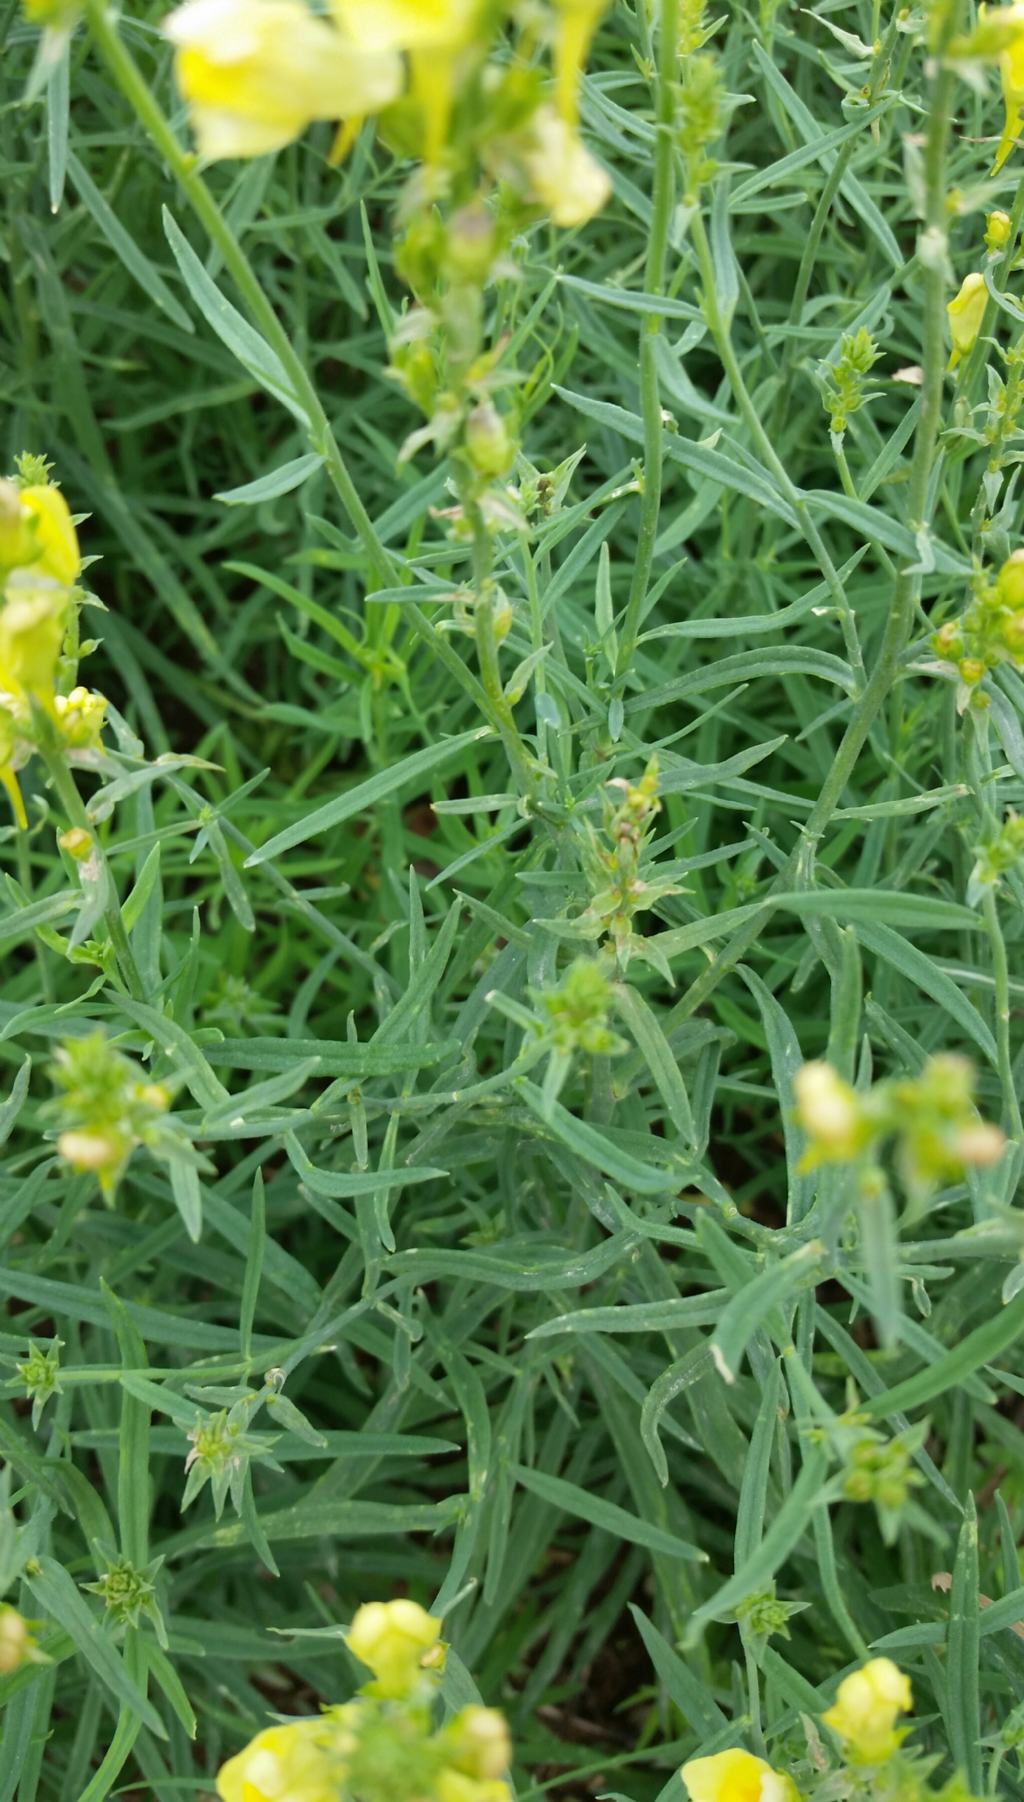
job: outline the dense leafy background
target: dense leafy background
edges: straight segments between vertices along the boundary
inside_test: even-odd
[[[778,877],[831,765],[858,681],[791,495],[756,453],[704,321],[684,215],[673,230],[667,307],[643,300],[654,128],[643,32],[621,0],[600,35],[583,122],[617,190],[606,215],[578,234],[534,230],[494,308],[527,385],[522,444],[541,469],[585,448],[565,501],[529,546],[551,646],[540,713],[532,689],[517,713],[524,734],[547,727],[556,774],[541,810],[517,811],[504,750],[481,722],[449,655],[474,663],[469,638],[434,634],[451,609],[367,601],[365,561],[319,472],[298,490],[235,506],[217,498],[306,453],[302,430],[212,333],[168,246],[165,206],[228,295],[231,283],[81,33],[45,98],[20,105],[36,37],[6,8],[1,309],[4,454],[45,449],[81,511],[104,644],[90,668],[147,746],[211,760],[128,795],[104,829],[123,897],[147,869],[132,936],[153,1013],[133,1013],[95,970],[0,924],[4,1084],[32,1057],[31,1087],[0,1173],[5,1355],[23,1359],[28,1335],[63,1339],[64,1386],[35,1430],[13,1375],[0,1440],[44,1574],[20,1593],[54,1661],[3,1680],[2,1798],[207,1793],[218,1762],[267,1717],[348,1693],[353,1673],[332,1628],[363,1598],[405,1591],[451,1606],[452,1696],[471,1680],[513,1720],[520,1793],[679,1795],[678,1760],[751,1715],[785,1740],[864,1644],[898,1648],[941,1754],[980,1775],[1021,1687],[1020,1604],[1024,1367],[1000,1295],[1024,1242],[1001,1172],[943,1193],[882,1252],[903,1280],[893,1346],[880,1350],[867,1249],[845,1220],[839,1178],[801,1175],[790,1084],[798,1060],[831,1052],[868,1072],[914,1071],[930,1049],[964,1049],[978,1061],[982,1109],[998,1120],[991,944],[964,902],[982,784],[1019,805],[1024,774],[1016,678],[1003,679],[991,770],[968,768],[949,684],[908,667],[818,848],[814,901],[766,910],[741,963],[705,983],[710,958]],[[868,6],[765,9],[732,9],[716,42],[737,105],[710,203],[720,299],[754,405],[841,572],[870,666],[890,607],[894,566],[915,555],[904,504],[917,389],[896,374],[921,360],[921,279],[912,259],[925,55],[908,31],[872,106],[858,100],[868,68],[829,27],[876,37]],[[326,166],[329,132],[316,130],[292,151],[208,178],[317,384],[368,508],[408,582],[467,574],[435,511],[449,502],[443,469],[395,457],[415,419],[389,378],[379,309],[398,304],[388,214],[404,174],[365,138],[340,174]],[[586,903],[578,836],[610,776],[636,777],[661,746],[658,859],[681,887],[646,917],[675,979],[634,961],[634,1051],[575,1067],[553,1122],[541,1117],[532,1076],[461,1094],[514,1064],[524,1032],[487,1000],[551,988],[573,947],[546,925]],[[159,1166],[138,1157],[111,1212],[86,1177],[69,1180],[43,1139],[53,1041],[97,1021],[179,1086],[178,1108],[210,1160],[201,1241],[190,1242]],[[280,1436],[277,1472],[256,1462],[243,1519],[214,1519],[208,1492],[180,1516],[188,1424],[273,1364],[320,1439]],[[842,1467],[817,1438],[795,1361],[833,1410],[911,1379],[894,1404],[932,1424],[911,1509],[888,1547],[872,1508],[842,1499]],[[601,641],[630,581],[639,515],[637,339],[657,309],[666,476],[647,631],[619,700]],[[847,440],[858,500],[843,497],[814,370],[861,323],[882,346],[874,399]],[[925,606],[940,618],[962,607],[978,469],[952,444],[941,470]],[[160,1555],[168,1658],[146,1624],[119,1641],[82,1585],[105,1568],[104,1542],[139,1561]],[[977,198],[995,99],[959,87],[950,181]],[[772,1580],[804,1608],[766,1650],[741,1644],[734,1608]],[[35,779],[32,885],[45,898],[70,882],[53,845],[59,811]],[[124,21],[125,37],[168,106],[175,106],[155,14]],[[530,648],[523,552],[510,540],[500,573],[517,606],[512,651]],[[801,305],[796,274],[838,154],[843,159]],[[956,280],[979,260],[980,213],[952,221]],[[727,1386],[706,1348],[717,1325],[741,1373]],[[246,870],[248,851],[295,827],[293,847]],[[350,795],[331,825],[300,835],[314,808]],[[1022,890],[1002,895],[1012,968]],[[1014,546],[1013,502],[991,537],[996,558]],[[956,1607],[930,1580],[957,1565]],[[907,1419],[883,1399],[875,1418],[896,1433]],[[1011,204],[1013,163],[990,194]],[[910,659],[929,657],[922,615]]]

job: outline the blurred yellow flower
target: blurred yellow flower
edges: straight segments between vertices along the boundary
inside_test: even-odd
[[[682,1767],[681,1776],[687,1787],[692,1802],[796,1802],[797,1792],[791,1779],[777,1772],[765,1761],[742,1749],[734,1748],[715,1755],[690,1761]]]
[[[952,345],[952,350],[948,367],[952,370],[973,347],[979,334],[988,299],[984,275],[974,271],[966,276],[956,297],[948,304],[947,309]]]
[[[42,572],[65,586],[71,586],[77,581],[81,568],[81,558],[76,530],[66,501],[59,488],[51,484],[24,487],[20,493],[21,506],[28,519],[35,551],[30,560],[34,572]]]
[[[1005,113],[1003,134],[994,159],[992,174],[996,173],[1007,159],[1020,134],[1024,112],[1024,24],[1019,24],[1009,44],[1000,57],[1000,71]]]
[[[912,1708],[912,1693],[909,1679],[890,1658],[874,1658],[839,1684],[836,1703],[821,1718],[842,1740],[849,1756],[859,1762],[875,1764],[883,1762],[896,1751],[905,1733],[896,1728],[897,1717]]]
[[[48,484],[37,484],[20,489],[15,482],[1,481],[0,486],[0,569],[31,568],[34,574],[46,576],[66,586],[74,584],[80,572],[81,561],[76,531],[66,502],[58,487]]]
[[[530,124],[530,143],[524,159],[533,199],[547,210],[556,225],[566,228],[581,225],[596,215],[603,207],[611,192],[611,183],[605,171],[585,147],[573,126],[551,107],[540,108]]]
[[[315,120],[361,117],[389,104],[402,88],[401,60],[391,51],[361,48],[310,12],[303,0],[188,0],[164,22],[164,31],[177,48],[176,69],[178,85],[188,106],[202,157],[208,159],[256,156],[278,149],[294,140]]]
[[[343,32],[359,48],[366,51],[415,51],[428,48],[454,50],[464,48],[478,35],[485,7],[481,0],[369,0],[332,0],[332,10]]]
[[[578,120],[578,79],[586,61],[592,38],[602,15],[606,9],[609,0],[556,0],[556,9],[559,16],[559,26],[555,44],[556,106],[563,119],[571,126]]]
[[[419,1684],[424,1668],[441,1668],[444,1653],[440,1638],[441,1621],[410,1600],[397,1599],[390,1602],[368,1603],[359,1608],[345,1637],[350,1651],[372,1671],[376,1681],[368,1687],[369,1694],[388,1699],[401,1699],[410,1695]]]
[[[801,1163],[803,1169],[814,1169],[823,1163],[852,1159],[863,1149],[869,1136],[857,1092],[827,1062],[815,1060],[802,1066],[795,1074],[794,1085],[797,1118],[810,1143]]]
[[[236,1756],[223,1765],[217,1777],[217,1792],[222,1802],[339,1802],[343,1774],[338,1761],[324,1746],[324,1722],[314,1717],[263,1730]]]
[[[412,89],[422,111],[424,126],[424,154],[431,163],[439,157],[446,141],[457,82],[457,58],[475,44],[485,45],[488,0],[369,0],[331,0],[332,11],[343,33],[364,52],[405,52],[409,53]]]
[[[28,1663],[36,1664],[50,1662],[38,1648],[34,1631],[39,1623],[27,1621],[13,1605],[3,1604],[0,1608],[0,1676],[10,1675]]]
[[[35,567],[14,572],[5,585],[0,610],[0,692],[17,700],[31,695],[52,710],[58,663],[63,643],[67,617],[68,595],[66,589],[37,575]]]

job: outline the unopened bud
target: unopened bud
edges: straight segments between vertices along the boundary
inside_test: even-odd
[[[58,847],[80,863],[86,861],[93,851],[93,842],[91,834],[85,828],[73,827],[58,835]]]
[[[986,220],[985,245],[989,254],[993,254],[1005,248],[1010,239],[1011,221],[1009,215],[1004,211],[997,209],[990,212]]]
[[[986,664],[978,658],[966,658],[961,660],[958,666],[958,670],[961,680],[968,686],[974,686],[982,680],[986,672]]]
[[[465,434],[466,449],[473,466],[480,475],[488,479],[497,479],[508,471],[514,457],[514,447],[503,418],[490,402],[483,402],[474,409],[467,420]]]
[[[1003,1154],[1006,1142],[1003,1132],[994,1124],[978,1120],[964,1127],[957,1136],[955,1144],[956,1153],[965,1166],[988,1169],[998,1163]]]
[[[58,1150],[62,1158],[78,1171],[100,1173],[108,1171],[122,1161],[124,1147],[114,1134],[102,1132],[69,1131],[59,1135]]]

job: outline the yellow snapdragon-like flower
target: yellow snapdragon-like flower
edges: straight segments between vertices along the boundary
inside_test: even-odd
[[[858,1762],[874,1764],[883,1762],[896,1751],[905,1733],[896,1727],[897,1718],[912,1707],[912,1693],[909,1679],[892,1660],[882,1657],[872,1660],[840,1682],[835,1703],[821,1718],[843,1740],[847,1755]]]
[[[986,307],[988,296],[984,276],[976,271],[965,276],[958,293],[947,307],[952,346],[948,369],[953,370],[962,358],[972,349],[978,337]]]
[[[338,1802],[343,1775],[337,1757],[326,1747],[324,1723],[320,1718],[308,1718],[264,1730],[221,1768],[217,1780],[217,1793],[222,1802]]]
[[[67,504],[59,488],[43,483],[20,488],[14,482],[2,481],[0,485],[0,570],[31,568],[34,573],[66,586],[75,584],[81,569],[81,559],[75,526]]]
[[[690,1761],[682,1767],[681,1776],[687,1787],[692,1802],[798,1802],[798,1793],[792,1779],[775,1771],[766,1761],[742,1749],[734,1748],[711,1756]]]
[[[443,1665],[444,1651],[440,1638],[441,1621],[410,1600],[397,1599],[392,1601],[368,1603],[359,1608],[345,1637],[350,1651],[373,1672],[375,1682],[368,1686],[368,1693],[386,1699],[404,1699],[420,1685],[424,1669],[438,1670]]]
[[[187,104],[202,156],[207,159],[256,156],[277,150],[294,140],[315,120],[361,117],[389,104],[401,90],[401,61],[392,51],[362,48],[313,15],[303,0],[188,0],[165,20],[164,31],[177,48],[176,69],[178,85]]]
[[[29,694],[51,704],[67,619],[67,591],[54,582],[37,576],[34,568],[15,572],[6,583],[0,608],[0,688],[6,695],[20,698]]]
[[[555,224],[562,227],[579,226],[595,216],[604,206],[611,192],[610,179],[605,171],[584,146],[573,125],[551,107],[540,108],[531,123],[529,146],[523,159],[529,180],[532,198],[546,210]]]

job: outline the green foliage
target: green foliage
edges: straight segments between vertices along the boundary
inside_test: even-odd
[[[680,1763],[742,1742],[807,1783],[829,1768],[816,1725],[842,1671],[879,1652],[911,1674],[922,1769],[940,1795],[1023,1794],[1024,1531],[1021,937],[1024,751],[1018,507],[1023,316],[1011,276],[1024,206],[1014,159],[989,179],[999,76],[943,62],[957,19],[875,7],[616,5],[602,21],[580,99],[583,134],[614,189],[604,213],[576,230],[523,210],[487,249],[488,288],[473,289],[476,218],[393,222],[409,169],[367,128],[337,168],[326,123],[272,157],[199,169],[188,155],[157,8],[111,16],[96,0],[82,29],[40,34],[8,9],[0,125],[4,472],[37,483],[47,457],[79,524],[96,683],[110,704],[103,751],[67,746],[19,770],[29,828],[0,827],[0,1289],[3,1293],[0,1526],[0,1802],[209,1797],[218,1767],[269,1721],[348,1698],[361,1680],[341,1633],[362,1601],[408,1593],[445,1620],[445,1706],[495,1705],[510,1718],[519,1802],[554,1790],[681,1802]],[[800,1068],[813,1060],[862,1104],[886,1097],[869,1184],[851,1158],[815,1158],[799,1119]],[[985,209],[1013,208],[1010,239],[988,259],[985,327],[947,380],[946,304],[982,257]],[[447,438],[437,412],[459,327],[485,349]],[[428,346],[402,280],[411,267],[447,306]],[[958,1076],[951,1106],[929,1088],[937,1069]]]

